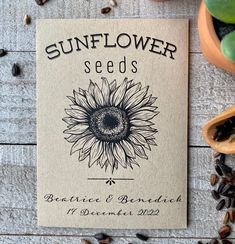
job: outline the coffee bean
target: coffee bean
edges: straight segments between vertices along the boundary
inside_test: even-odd
[[[208,243],[211,244],[219,244],[218,240],[217,239],[213,239]]]
[[[223,241],[222,239],[222,244],[232,244],[232,242],[226,239],[224,239]]]
[[[91,244],[91,242],[85,239],[82,239],[81,242],[83,244]]]
[[[101,13],[104,14],[108,14],[111,10],[111,8],[109,7],[105,7],[101,9]]]
[[[110,237],[111,236],[106,235],[108,234],[102,233],[98,233],[94,235],[94,238],[98,240],[99,241],[105,240],[106,239]]]
[[[227,211],[224,216],[223,223],[224,224],[226,225],[229,221],[229,212]]]
[[[2,57],[6,55],[7,53],[4,49],[0,49],[0,57]]]
[[[20,75],[20,68],[17,64],[13,64],[12,70],[12,74],[13,76],[17,76]]]
[[[231,198],[226,198],[225,202],[225,206],[226,208],[230,208],[231,204]]]
[[[218,176],[215,174],[211,174],[210,179],[210,184],[213,186],[217,184],[218,182]]]
[[[212,190],[211,193],[212,197],[216,200],[219,200],[220,199],[220,195],[216,190]]]
[[[221,182],[218,187],[218,191],[217,189],[218,193],[221,193],[222,192],[224,187],[225,187],[226,184],[223,182]]]
[[[235,221],[235,211],[231,209],[227,212],[229,212],[229,219],[231,223],[234,223]]]
[[[218,232],[221,239],[225,239],[227,237],[231,234],[231,227],[227,225],[224,226],[219,229],[219,232]]]
[[[137,238],[143,241],[146,241],[150,238],[142,234],[137,233],[136,236]]]
[[[225,199],[224,199],[220,200],[220,201],[216,206],[216,210],[219,211],[223,209],[225,205]]]

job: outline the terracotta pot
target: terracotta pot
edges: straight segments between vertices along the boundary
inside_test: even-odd
[[[216,151],[227,154],[235,154],[235,138],[231,138],[235,135],[234,133],[232,137],[231,135],[230,138],[224,141],[218,142],[213,139],[213,137],[216,131],[216,126],[222,124],[229,118],[235,116],[235,105],[224,111],[224,112],[217,116],[212,119],[203,126],[202,131],[203,136],[208,145],[210,146]]]
[[[224,57],[220,49],[220,41],[215,31],[213,23],[213,19],[206,7],[204,0],[202,0],[201,5],[199,11],[198,20],[198,24],[200,43],[201,49],[203,53],[203,55],[207,58],[209,62],[229,72],[231,72],[235,74],[235,63],[233,63]]]

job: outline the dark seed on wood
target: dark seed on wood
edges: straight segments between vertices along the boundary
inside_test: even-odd
[[[216,206],[216,210],[219,211],[223,209],[225,205],[225,199],[222,199]]]
[[[29,15],[25,15],[24,18],[24,23],[25,25],[29,25],[31,22],[31,17]]]
[[[232,244],[232,242],[226,239],[224,239],[223,241],[222,239],[222,244]]]
[[[91,242],[85,239],[82,239],[81,242],[83,244],[91,244]]]
[[[229,212],[227,211],[224,216],[223,223],[224,224],[226,225],[229,221]]]
[[[98,233],[94,235],[94,238],[98,240],[99,241],[105,240],[106,239],[110,237],[106,234],[104,233]]]
[[[39,5],[45,5],[43,4],[49,0],[35,0],[35,2]]]
[[[107,14],[111,11],[111,7],[105,7],[101,9],[101,13],[103,14]]]
[[[226,184],[223,182],[221,182],[218,187],[218,193],[221,193],[222,192],[224,187],[225,187]]]
[[[211,174],[210,179],[210,184],[213,186],[217,184],[218,180],[218,176],[215,174]]]
[[[198,241],[197,244],[204,244],[200,241]]]
[[[235,211],[231,209],[229,211],[229,219],[231,223],[234,223],[235,221]]]
[[[112,240],[112,238],[110,237],[107,238],[103,240],[101,240],[100,239],[99,244],[109,244]]]
[[[13,64],[12,70],[12,74],[13,76],[17,76],[20,75],[20,69],[18,65],[17,64]]]
[[[221,239],[225,239],[227,237],[231,234],[231,227],[227,225],[224,226],[219,229],[219,232],[218,232]]]
[[[225,202],[225,206],[226,208],[230,208],[231,204],[231,198],[226,198]]]
[[[137,238],[143,241],[146,241],[150,238],[142,234],[137,233],[136,236]]]
[[[218,175],[223,176],[222,170],[221,169],[217,163],[215,166],[215,169]]]
[[[211,193],[211,194],[213,198],[213,199],[217,200],[220,199],[220,195],[216,190],[212,190]]]
[[[216,158],[220,156],[222,154],[219,152],[215,151],[213,155],[214,158]]]
[[[220,163],[223,163],[224,165],[225,161],[225,154],[221,154],[220,157]]]
[[[218,240],[217,239],[213,239],[208,243],[211,244],[219,244]]]
[[[235,208],[235,198],[232,198],[231,203],[231,207],[234,208]]]
[[[221,163],[217,166],[219,166],[221,171],[222,171],[223,175],[231,177],[232,175],[232,168],[224,164]]]
[[[233,196],[231,195],[235,194],[235,186],[231,184],[227,184],[227,185],[223,187],[222,191],[220,193],[225,196]]]
[[[6,55],[7,53],[4,49],[0,49],[0,57],[2,57]]]

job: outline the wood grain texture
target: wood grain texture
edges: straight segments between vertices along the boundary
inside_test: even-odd
[[[0,143],[29,144],[36,144],[36,75],[35,52],[14,52],[9,54],[0,60],[1,69],[0,70],[0,107],[1,111],[0,122]],[[235,103],[235,87],[234,76],[224,72],[207,63],[201,54],[198,53],[190,55],[190,74],[189,111],[190,115],[189,126],[189,145],[201,146],[205,144],[201,136],[201,126],[209,119],[231,105]],[[21,76],[17,77],[12,77],[11,68],[14,62],[18,63],[22,70]]]
[[[135,18],[189,18],[191,21],[191,46],[191,51],[195,52],[199,52],[199,46],[197,30],[197,14],[200,2],[200,0],[173,0],[159,3],[153,0],[134,0],[130,1],[122,0],[118,0],[118,5],[109,15],[103,15],[99,12],[101,8],[108,5],[108,0],[97,1],[91,0],[71,0],[67,1],[57,0],[51,0],[42,7],[36,5],[34,0],[15,0],[14,3],[11,1],[0,0],[0,16],[4,16],[0,20],[0,29],[1,33],[0,38],[0,46],[13,51],[35,51],[35,25],[36,19],[55,18]],[[23,18],[25,14],[29,14],[32,18],[32,24],[28,26],[23,26]]]
[[[0,235],[9,234],[26,235],[24,234],[35,235],[62,235],[75,236],[93,235],[94,233],[103,230],[68,228],[46,228],[37,226],[36,217],[36,146],[16,145],[18,146],[0,146],[0,183],[1,187],[0,194]],[[145,230],[144,233],[152,237],[191,238],[209,238],[216,235],[218,226],[220,226],[223,213],[218,213],[215,209],[216,202],[211,198],[210,193],[211,188],[208,181],[209,176],[213,169],[212,150],[208,148],[190,148],[189,153],[189,204],[189,224],[187,230]],[[111,229],[106,232],[113,236],[132,237],[136,234],[136,230],[113,230]],[[234,161],[235,157],[229,160]]]
[[[1,236],[0,239],[0,243],[9,244],[16,244],[14,243],[26,244],[30,243],[37,244],[45,243],[68,244],[68,243],[73,244],[80,244],[82,238],[78,237],[62,237],[40,236]],[[195,244],[200,239],[194,239],[190,240],[186,239],[170,239],[172,238],[157,239],[153,238],[148,240],[148,244],[157,244],[155,243],[162,244]],[[125,238],[119,237],[121,238],[115,238],[113,239],[113,243],[124,244],[133,243],[138,244],[142,244],[144,243],[136,238]],[[97,243],[97,241],[93,238],[86,238],[86,239],[91,241],[91,243]],[[208,241],[208,239],[204,239],[203,241]]]

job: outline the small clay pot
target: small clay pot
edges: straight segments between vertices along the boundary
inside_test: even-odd
[[[213,19],[206,7],[204,0],[202,0],[198,16],[198,26],[200,42],[201,49],[204,56],[206,57],[209,62],[227,71],[235,74],[235,63],[232,62],[224,57],[220,49],[220,41],[218,37],[214,28]]]
[[[235,116],[235,105],[234,105],[209,121],[203,126],[202,131],[203,136],[208,145],[212,147],[215,151],[226,154],[235,154],[235,140],[231,140],[231,137],[235,135],[234,134],[227,139],[227,140],[219,142],[214,140],[213,138],[215,134],[216,130],[216,126],[217,126],[224,123],[227,119],[232,117]]]

